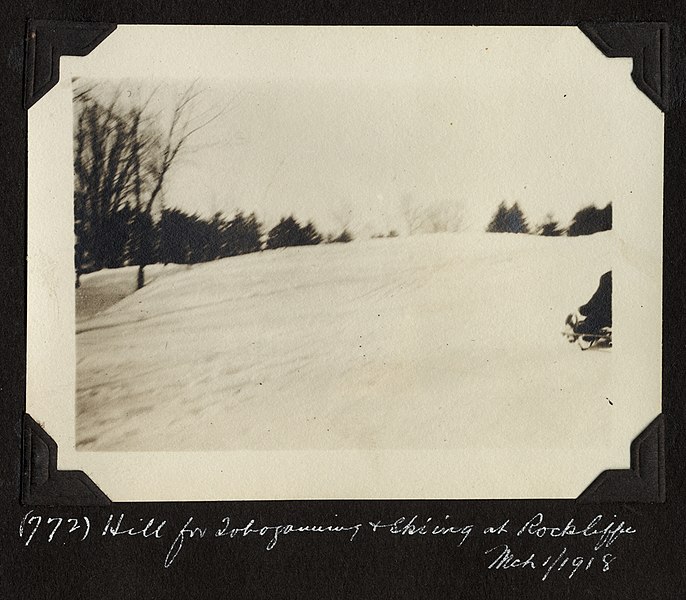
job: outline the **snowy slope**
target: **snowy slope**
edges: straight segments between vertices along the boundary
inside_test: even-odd
[[[158,279],[90,319],[77,321],[77,441],[80,449],[107,450],[455,448],[478,445],[493,447],[572,445],[576,435],[602,434],[601,407],[607,406],[610,390],[612,350],[583,352],[560,336],[565,316],[592,295],[601,274],[611,268],[612,233],[578,238],[554,238],[501,234],[439,234],[270,251],[180,269]]]
[[[76,309],[76,318],[77,322],[87,319],[108,308],[136,291],[138,266],[130,266],[114,269],[104,269],[93,273],[89,273],[81,276],[80,287],[76,289],[75,295]],[[181,265],[166,265],[156,264],[145,267],[145,282],[150,283],[159,277],[169,275],[185,267]]]

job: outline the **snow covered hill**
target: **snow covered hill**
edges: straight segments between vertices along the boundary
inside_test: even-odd
[[[610,400],[612,350],[582,352],[561,336],[565,316],[591,296],[602,273],[612,268],[612,232],[577,238],[554,238],[501,234],[437,234],[268,251],[174,270],[90,318],[77,318],[77,443],[80,450],[422,449],[566,445],[580,435],[602,434],[603,419],[595,418]],[[116,286],[117,274],[100,275],[100,286]]]
[[[78,322],[88,319],[110,307],[136,291],[138,266],[129,266],[115,269],[105,269],[92,273],[82,275],[80,287],[76,289],[75,298],[76,320]],[[145,282],[150,283],[161,276],[166,276],[186,267],[181,265],[168,265],[154,264],[145,268]]]

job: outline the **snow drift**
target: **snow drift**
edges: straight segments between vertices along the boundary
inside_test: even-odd
[[[612,349],[582,352],[560,335],[566,314],[590,298],[602,273],[611,269],[612,232],[577,238],[553,238],[506,234],[437,234],[268,251],[172,270],[98,314],[77,318],[77,447],[83,450],[435,449],[474,446],[494,447],[572,445],[576,435],[602,434],[603,423],[596,417],[611,399]],[[98,276],[98,286],[115,286],[122,276],[114,272]]]

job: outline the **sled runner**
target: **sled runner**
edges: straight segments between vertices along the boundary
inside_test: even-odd
[[[562,334],[567,338],[570,343],[575,343],[583,350],[587,350],[592,347],[600,348],[601,347],[612,347],[612,331],[610,327],[602,327],[596,330],[585,331],[583,325],[585,320],[580,320],[576,314],[572,313],[567,318],[565,322],[565,328]]]

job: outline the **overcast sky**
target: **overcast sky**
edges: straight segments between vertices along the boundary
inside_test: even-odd
[[[302,220],[313,219],[325,232],[348,226],[361,236],[407,227],[407,212],[424,205],[439,206],[452,216],[459,211],[467,229],[483,229],[500,201],[519,202],[532,223],[541,222],[548,212],[565,224],[580,207],[593,203],[600,207],[629,198],[642,175],[643,147],[640,123],[660,112],[632,83],[630,59],[607,59],[577,28],[311,28],[122,26],[90,55],[75,62],[79,75],[110,80],[126,79],[134,95],[162,82],[168,91],[159,92],[156,107],[163,121],[174,99],[172,93],[198,78],[204,108],[224,110],[220,118],[194,136],[194,150],[175,166],[165,189],[165,204],[208,215],[215,212],[256,211],[269,225],[292,212]]]

